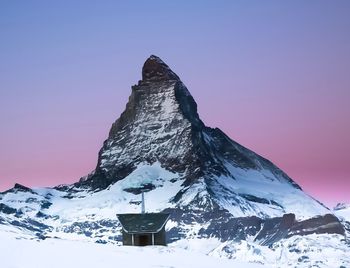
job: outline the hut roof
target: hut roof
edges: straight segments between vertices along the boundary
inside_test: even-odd
[[[164,227],[166,223],[169,218],[169,214],[165,213],[145,213],[143,214],[117,214],[118,219],[120,222],[125,232],[130,233],[156,233],[160,231]]]

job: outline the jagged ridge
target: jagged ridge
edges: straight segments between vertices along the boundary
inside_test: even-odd
[[[210,204],[214,204],[220,207],[240,207],[239,216],[246,215],[245,211],[249,211],[248,216],[254,214],[261,216],[269,216],[254,204],[257,203],[267,205],[283,212],[295,212],[277,199],[266,198],[269,194],[280,191],[280,185],[285,190],[298,193],[298,198],[302,198],[312,205],[313,215],[317,214],[319,209],[326,214],[326,209],[311,198],[302,194],[301,188],[281,170],[268,160],[232,140],[219,129],[206,127],[199,117],[196,103],[186,87],[175,73],[159,58],[153,55],[146,60],[142,70],[142,78],[137,85],[133,86],[131,94],[125,110],[117,121],[112,126],[108,137],[100,151],[97,166],[94,172],[78,182],[74,186],[95,190],[102,190],[131,174],[139,165],[159,163],[163,168],[177,174],[177,180],[184,180],[183,187],[172,200],[178,203],[193,185],[192,189],[203,183]],[[263,191],[250,193],[249,187],[263,185],[271,182],[271,189],[267,194]],[[252,179],[251,186],[247,185],[243,191],[237,191],[235,184],[239,186],[241,180],[246,183],[245,177]],[[155,189],[153,184],[139,186],[147,190]]]

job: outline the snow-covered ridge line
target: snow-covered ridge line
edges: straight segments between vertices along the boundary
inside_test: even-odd
[[[93,241],[110,242],[120,241],[120,226],[115,214],[124,213],[140,213],[141,190],[145,191],[146,207],[146,212],[165,212],[170,213],[172,226],[167,226],[170,242],[186,238],[188,233],[197,238],[213,236],[223,240],[244,239],[250,235],[259,235],[259,240],[273,243],[293,234],[307,234],[313,232],[322,233],[326,232],[344,234],[343,228],[337,219],[328,214],[324,216],[320,216],[302,221],[293,214],[288,214],[290,219],[288,225],[284,224],[286,215],[282,209],[274,211],[276,217],[272,218],[263,213],[261,218],[256,217],[259,210],[265,212],[274,207],[269,203],[262,203],[260,199],[254,200],[252,194],[246,199],[241,192],[235,193],[232,185],[224,185],[226,190],[222,191],[219,178],[213,178],[184,187],[185,179],[179,174],[171,172],[161,167],[160,163],[151,164],[140,164],[130,175],[101,191],[93,192],[86,190],[68,192],[47,188],[41,188],[31,189],[18,186],[0,196],[0,221],[7,224],[12,224],[21,229],[32,230],[33,235],[39,234],[46,237],[65,237],[67,233],[76,233],[83,239],[89,239]],[[227,178],[232,184],[239,183],[240,177],[235,178]],[[277,230],[284,231],[284,235],[275,235]],[[267,223],[272,224],[267,231],[264,227]],[[235,228],[243,224],[245,229]],[[283,229],[273,227],[282,224]],[[227,234],[227,226],[233,229]],[[226,197],[221,193],[229,193]],[[232,206],[233,201],[238,203]],[[241,208],[235,209],[238,204]]]

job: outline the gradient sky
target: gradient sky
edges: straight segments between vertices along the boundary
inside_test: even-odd
[[[94,169],[98,151],[107,136],[110,127],[124,109],[133,84],[141,78],[141,68],[145,59],[151,54],[159,55],[181,78],[197,101],[200,116],[207,125],[220,128],[236,141],[269,159],[285,171],[310,194],[331,207],[338,202],[350,201],[350,1],[134,1],[4,1],[0,1],[0,191],[10,188],[16,182],[29,186],[49,186],[74,182]]]

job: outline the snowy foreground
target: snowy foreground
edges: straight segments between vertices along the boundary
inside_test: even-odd
[[[210,256],[194,251],[188,250],[174,246],[162,247],[163,246],[131,247],[121,246],[110,244],[98,244],[90,242],[65,240],[52,238],[41,241],[35,240],[30,240],[23,238],[19,239],[10,233],[0,232],[0,268],[48,268],[77,267],[92,268],[101,267],[105,268],[126,267],[133,267],[182,268],[191,267],[210,268],[217,267],[224,268],[229,267],[256,268],[263,267],[262,265],[246,263]]]
[[[345,268],[350,267],[349,248],[345,243],[339,243],[340,237],[336,235],[320,235],[298,236],[282,241],[270,248],[246,241],[241,241],[240,243],[228,242],[223,243],[215,239],[197,239],[181,240],[164,247],[160,246],[134,247],[123,246],[116,244],[100,244],[89,241],[75,240],[72,236],[70,240],[55,238],[50,238],[43,240],[34,239],[30,236],[20,235],[7,228],[7,230],[0,230],[0,268],[46,268],[79,267],[90,268],[102,267],[106,268],[113,267],[156,267],[189,268],[240,267],[244,268],[281,267],[330,267]]]

